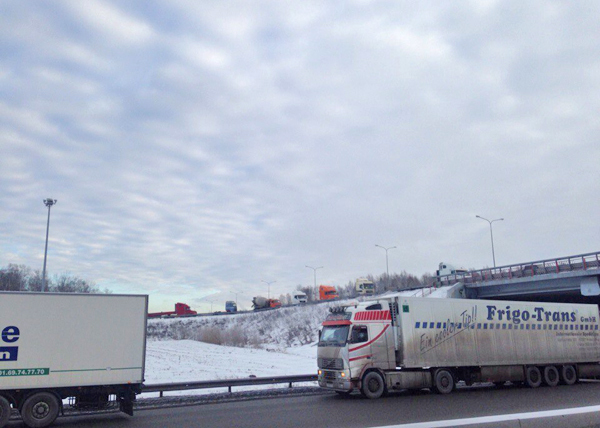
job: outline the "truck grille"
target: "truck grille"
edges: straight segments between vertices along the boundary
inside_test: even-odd
[[[336,372],[329,371],[325,371],[324,374],[324,378],[328,380],[335,380],[337,379],[336,374]]]
[[[329,369],[342,370],[343,368],[343,360],[338,358],[319,358],[318,361],[318,367],[321,369]]]

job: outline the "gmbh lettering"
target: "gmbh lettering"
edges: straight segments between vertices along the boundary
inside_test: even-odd
[[[523,321],[528,321],[530,320],[540,322],[576,322],[576,312],[560,311],[550,311],[546,310],[542,307],[536,307],[531,310],[510,309],[512,307],[507,306],[503,309],[499,309],[493,305],[487,305],[487,320],[492,321],[510,321],[514,324],[519,324]]]
[[[468,310],[463,311],[460,315],[459,321],[453,323],[449,318],[444,325],[445,327],[434,334],[429,332],[421,334],[420,339],[420,352],[424,353],[434,348],[465,330],[471,329],[475,327],[474,323],[477,321],[477,306],[473,306],[470,311]]]

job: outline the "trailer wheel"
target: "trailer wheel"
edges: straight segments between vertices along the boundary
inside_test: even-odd
[[[547,366],[545,367],[544,368],[544,383],[548,386],[553,387],[559,384],[559,373],[555,366]]]
[[[577,373],[575,369],[572,365],[566,365],[561,368],[561,370],[560,377],[562,382],[566,385],[573,385],[577,380]]]
[[[435,372],[434,377],[434,388],[437,393],[442,394],[446,394],[451,393],[455,386],[454,378],[451,372],[444,369],[440,369]]]
[[[38,392],[28,397],[25,401],[21,409],[21,416],[24,423],[31,428],[41,428],[46,427],[52,424],[58,416],[60,408],[59,401],[55,395],[49,392]]]
[[[8,422],[10,417],[11,411],[11,409],[9,401],[4,397],[0,396],[0,428],[3,428]]]
[[[380,374],[375,371],[369,372],[363,377],[361,391],[367,398],[374,399],[380,398],[384,393],[385,389],[385,385],[384,380]]]
[[[540,386],[542,382],[542,376],[540,371],[537,367],[533,366],[530,366],[526,368],[526,385],[531,388],[536,388]]]

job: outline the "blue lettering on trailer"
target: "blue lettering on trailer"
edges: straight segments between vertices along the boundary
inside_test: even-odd
[[[2,330],[1,334],[1,338],[3,342],[8,343],[13,343],[19,340],[20,336],[20,331],[18,327],[14,326],[7,326]],[[6,346],[4,347],[0,347],[0,362],[5,361],[17,361],[18,355],[18,346]]]
[[[0,361],[17,361],[18,353],[18,347],[14,346],[12,347],[0,347]]]

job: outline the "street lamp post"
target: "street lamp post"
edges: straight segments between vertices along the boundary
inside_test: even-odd
[[[314,286],[316,290],[316,270],[319,269],[323,268],[323,266],[317,267],[313,267],[306,265],[304,266],[307,268],[313,269],[314,273]]]
[[[492,223],[496,221],[502,221],[505,219],[501,218],[496,219],[492,220],[489,220],[478,215],[476,215],[476,219],[477,218],[487,221],[489,224],[490,229],[491,243],[493,259],[494,268],[496,267],[495,256],[494,247],[493,234],[492,227]]]
[[[44,292],[45,288],[46,274],[46,265],[47,255],[48,241],[49,231],[50,211],[52,206],[57,203],[56,199],[47,198],[43,202],[48,208],[47,227],[46,236],[45,249],[43,269],[42,282],[42,287],[41,291]]]
[[[240,292],[235,292],[231,291],[229,292],[235,295],[236,306],[237,308],[238,302],[238,294],[244,294]]]
[[[397,248],[396,246],[388,247],[388,248],[375,244],[375,246],[381,248],[385,250],[386,254],[386,271],[388,282],[389,285],[389,271],[388,254],[388,250],[392,249]]]
[[[277,282],[275,281],[268,281],[262,280],[262,282],[266,283],[268,286],[268,299],[270,299],[270,286],[271,284]]]

